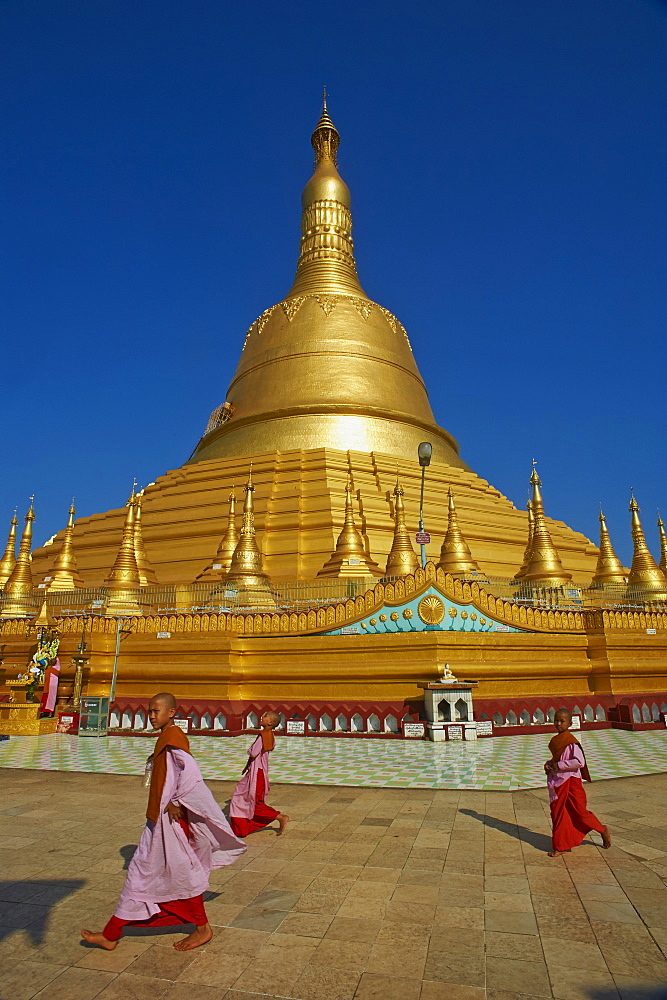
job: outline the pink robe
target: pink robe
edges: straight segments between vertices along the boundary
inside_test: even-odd
[[[160,806],[160,817],[157,823],[147,822],[129,867],[127,877],[114,915],[123,920],[146,920],[160,912],[159,902],[190,899],[208,890],[210,871],[232,863],[245,853],[247,846],[232,833],[227,820],[203,780],[199,767],[190,754],[169,746],[167,751],[167,774]],[[170,801],[186,808],[190,840],[179,822],[171,822],[164,809]]]
[[[45,685],[40,706],[40,711],[45,712],[53,712],[56,704],[60,670],[61,668],[59,658],[56,658],[53,664],[47,667],[45,681]]]
[[[268,774],[269,753],[264,749],[261,733],[253,743],[249,751],[250,766],[237,785],[230,802],[229,812],[231,816],[251,820],[255,812],[257,780],[258,772],[262,771],[264,779],[264,794],[268,793],[270,786]]]
[[[556,764],[557,770],[548,772],[547,781],[550,802],[556,801],[558,795],[557,789],[566,781],[573,777],[581,779],[581,769],[586,763],[582,747],[577,743],[572,743],[567,746],[563,752],[560,759]]]

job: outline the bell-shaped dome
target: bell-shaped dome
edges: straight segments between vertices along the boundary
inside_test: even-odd
[[[434,461],[467,468],[459,457],[457,441],[435,423],[424,383],[416,365],[405,328],[388,310],[369,299],[359,284],[353,250],[349,189],[339,175],[335,159],[340,137],[325,107],[311,139],[316,159],[314,173],[303,192],[301,249],[294,283],[285,300],[266,310],[248,329],[237,369],[228,391],[225,406],[216,410],[190,461],[295,449],[329,448],[378,452],[405,457],[414,454],[420,441],[431,440]]]

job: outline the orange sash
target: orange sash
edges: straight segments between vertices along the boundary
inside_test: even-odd
[[[550,740],[549,745],[549,750],[551,754],[551,758],[554,762],[558,762],[567,746],[574,744],[580,745],[575,736],[567,729],[566,731],[559,733]],[[585,762],[581,770],[582,776],[586,781],[591,782],[591,777]]]
[[[169,746],[191,753],[187,736],[177,725],[168,725],[161,733],[157,740],[153,756],[153,762],[146,817],[156,824],[160,814],[160,806],[167,773],[167,756],[166,752]]]

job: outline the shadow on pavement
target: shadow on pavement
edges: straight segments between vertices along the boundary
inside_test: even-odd
[[[0,881],[0,942],[18,930],[24,930],[36,946],[44,942],[51,909],[86,884],[82,878],[76,880]]]
[[[552,849],[551,838],[515,823],[508,822],[483,814],[471,809],[463,808],[458,811],[472,817],[486,825],[507,834],[507,835],[530,844],[539,850],[548,851]]]

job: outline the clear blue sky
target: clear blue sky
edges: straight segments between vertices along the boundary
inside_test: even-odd
[[[330,111],[341,133],[340,168],[352,191],[357,259],[367,294],[396,313],[407,328],[439,422],[458,438],[466,462],[523,507],[532,457],[539,459],[548,513],[597,538],[598,501],[603,500],[618,554],[629,559],[628,488],[634,484],[653,549],[657,552],[655,506],[667,507],[665,460],[665,309],[667,5],[650,0],[422,0],[406,5],[378,2],[232,4],[202,0],[5,0],[0,11],[3,145],[0,316],[2,331],[3,480],[0,486],[0,537],[16,503],[22,516],[29,493],[37,493],[37,543],[63,526],[72,494],[81,516],[123,505],[135,474],[142,485],[187,459],[215,405],[223,401],[248,326],[266,307],[281,299],[291,284],[298,246],[300,194],[313,163],[309,144],[323,83],[330,89]]]

